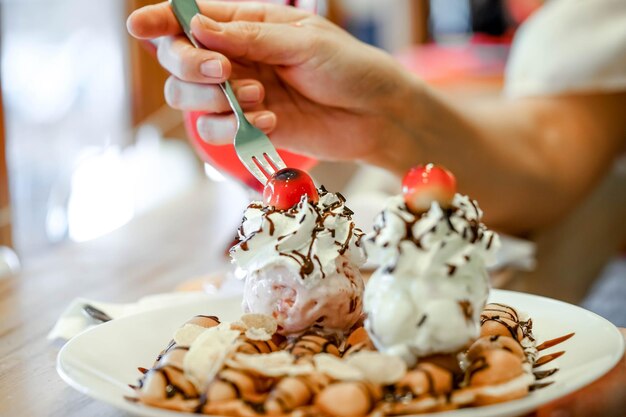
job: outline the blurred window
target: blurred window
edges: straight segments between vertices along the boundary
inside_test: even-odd
[[[1,3],[1,67],[8,159],[13,211],[13,234],[16,247],[23,256],[36,253],[53,242],[65,239],[69,232],[67,210],[73,172],[81,160],[108,146],[123,146],[129,142],[127,78],[124,68],[126,59],[125,2],[121,0],[96,1],[84,0],[6,0]]]

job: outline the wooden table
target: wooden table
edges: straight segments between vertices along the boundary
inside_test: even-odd
[[[170,291],[183,281],[208,273],[223,264],[224,239],[215,239],[216,235],[224,236],[223,228],[232,226],[219,223],[220,208],[216,203],[216,187],[208,183],[202,183],[171,203],[139,218],[122,228],[102,238],[82,244],[70,244],[57,248],[25,266],[20,274],[0,281],[0,417],[38,417],[42,416],[75,417],[97,416],[103,417],[128,415],[106,404],[97,402],[67,386],[55,373],[55,360],[60,346],[46,341],[46,336],[56,320],[73,298],[80,296],[115,302],[129,302],[148,294]],[[613,401],[623,401],[626,396],[626,358],[603,381],[621,382],[621,395],[617,392]],[[573,395],[574,400],[581,401],[606,391],[601,384],[597,383]],[[548,407],[539,411],[538,416],[547,415]]]

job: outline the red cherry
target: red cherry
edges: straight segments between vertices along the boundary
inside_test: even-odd
[[[453,174],[443,167],[432,164],[414,167],[409,170],[405,176],[402,183],[402,190],[405,201],[409,210],[415,213],[419,213],[427,211],[430,207],[432,202],[435,201],[445,208],[450,206],[456,191],[456,180]]]
[[[310,202],[317,203],[319,200],[319,195],[312,179],[307,173],[301,170],[293,168],[285,168],[274,173],[265,186],[263,192],[263,197],[265,205],[272,206],[280,210],[286,210],[294,206],[300,202],[302,196],[306,194]]]

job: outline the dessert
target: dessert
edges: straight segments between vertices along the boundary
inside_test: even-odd
[[[239,230],[239,243],[231,249],[231,256],[238,269],[238,274],[245,277],[243,311],[270,315],[277,320],[280,335],[300,334],[314,327],[323,333],[341,333],[350,330],[361,316],[362,295],[364,287],[359,268],[365,260],[360,245],[361,232],[352,221],[352,213],[346,205],[342,195],[328,192],[323,187],[317,190],[306,173],[289,169],[278,171],[269,181],[264,193],[267,205],[253,201],[245,211],[242,225]]]
[[[136,395],[130,400],[157,407],[188,412],[239,417],[276,416],[310,416],[331,417],[392,416],[442,411],[493,404],[525,397],[530,391],[549,385],[551,381],[543,382],[558,369],[538,370],[543,365],[562,355],[562,351],[538,357],[538,353],[570,338],[572,333],[537,345],[532,333],[532,320],[520,314],[512,307],[499,304],[488,304],[481,314],[481,337],[458,355],[459,365],[458,370],[451,370],[429,358],[421,359],[415,366],[408,366],[401,358],[376,351],[363,327],[357,327],[344,337],[306,333],[287,339],[277,334],[278,324],[270,315],[246,314],[237,322],[227,323],[210,316],[196,317],[176,331],[174,339],[159,356],[151,369],[139,368],[143,376],[134,388]],[[505,317],[516,317],[508,324],[513,329],[521,329],[519,337],[501,333],[487,323]]]
[[[428,165],[412,169],[403,180],[403,195],[391,198],[382,213],[378,216],[373,232],[363,240],[367,254],[379,267],[369,280],[364,297],[364,306],[367,316],[366,327],[378,350],[403,357],[410,365],[419,358],[433,354],[456,353],[479,336],[479,317],[489,292],[488,276],[485,266],[488,257],[498,245],[498,236],[480,222],[482,213],[476,202],[455,192],[456,182],[451,174],[443,168]]]
[[[475,201],[456,193],[456,181],[449,171],[433,165],[412,169],[403,181],[403,195],[392,199],[379,217],[374,231],[364,239],[367,253],[380,265],[364,289],[358,268],[365,259],[360,247],[362,233],[355,227],[342,195],[316,188],[307,174],[293,170],[280,171],[268,181],[263,203],[253,203],[247,208],[239,234],[240,241],[231,251],[234,261],[246,279],[243,306],[246,313],[236,322],[221,322],[216,316],[196,316],[175,331],[172,341],[158,356],[151,369],[139,368],[142,375],[131,400],[152,406],[188,412],[239,417],[274,416],[307,417],[381,417],[434,412],[487,405],[522,398],[532,390],[547,386],[557,369],[538,369],[562,355],[564,351],[539,355],[544,350],[568,340],[573,333],[538,344],[533,335],[533,320],[513,307],[497,303],[485,304],[489,291],[485,262],[498,243],[498,237],[480,222],[482,214]]]

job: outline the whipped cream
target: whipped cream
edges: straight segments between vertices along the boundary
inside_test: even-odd
[[[370,260],[380,266],[367,283],[364,298],[364,306],[367,316],[366,327],[378,350],[403,357],[410,365],[419,357],[437,353],[456,352],[479,336],[479,320],[489,292],[489,283],[485,264],[499,244],[499,237],[481,224],[482,213],[475,201],[456,193],[450,209],[443,209],[434,201],[428,211],[418,216],[409,212],[401,196],[392,197],[377,218],[374,231],[364,239],[364,246]]]
[[[299,274],[303,285],[309,288],[314,286],[322,279],[337,272],[337,259],[343,257],[358,267],[365,262],[365,258],[360,246],[361,231],[357,228],[352,220],[352,211],[344,205],[345,200],[341,194],[330,193],[321,187],[319,191],[320,197],[318,203],[308,202],[306,194],[293,209],[280,211],[264,206],[259,202],[253,202],[245,211],[242,226],[238,229],[240,242],[230,250],[233,261],[238,266],[238,276],[244,276],[255,271],[259,271],[269,265],[276,266],[283,265]]]

